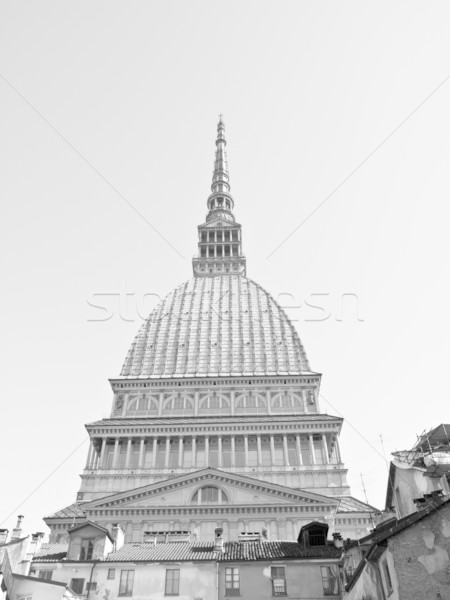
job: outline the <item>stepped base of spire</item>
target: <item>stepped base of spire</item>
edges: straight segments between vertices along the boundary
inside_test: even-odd
[[[220,258],[216,257],[208,258],[193,258],[193,272],[195,277],[203,277],[223,275],[227,274],[240,275],[246,276],[246,259],[243,255],[238,257]]]

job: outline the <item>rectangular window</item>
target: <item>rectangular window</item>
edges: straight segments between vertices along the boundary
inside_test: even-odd
[[[273,592],[273,596],[283,596],[287,594],[286,589],[285,567],[278,566],[274,567],[275,566],[271,567],[272,588]]]
[[[339,583],[337,573],[337,567],[333,565],[334,566],[322,566],[321,569],[322,581],[324,596],[335,596],[339,595]]]
[[[134,574],[134,570],[122,570],[121,572],[119,590],[119,596],[126,596],[131,597],[133,590]]]
[[[230,567],[225,569],[225,595],[230,596],[236,596],[240,595],[240,583],[239,568],[235,567]]]
[[[107,578],[110,580],[116,579],[115,578],[115,569],[108,569],[108,574]]]
[[[86,560],[91,560],[93,555],[93,543],[91,539],[82,539],[81,544],[80,555],[80,559],[81,561]]]
[[[51,580],[52,578],[52,570],[40,570],[38,576],[39,578],[47,580]]]
[[[95,591],[97,588],[97,583],[95,582],[88,582],[86,586],[86,590],[89,591]]]
[[[76,594],[80,594],[80,596],[83,592],[84,582],[84,578],[73,578],[71,581],[70,586],[71,590]]]
[[[165,593],[166,597],[168,595],[175,596],[179,595],[180,569],[166,569]]]
[[[392,580],[391,578],[390,571],[388,565],[386,561],[383,561],[383,570],[385,582],[386,594],[389,595],[393,592]]]

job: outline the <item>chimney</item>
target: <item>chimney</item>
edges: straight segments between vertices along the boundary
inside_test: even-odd
[[[124,531],[120,524],[115,522],[112,526],[111,535],[114,541],[114,550],[118,550],[119,549],[123,546],[124,542]]]
[[[16,526],[13,530],[11,536],[11,540],[13,540],[20,539],[22,535],[22,524],[24,517],[23,515],[19,515],[18,518]]]
[[[0,545],[6,544],[8,539],[9,530],[7,529],[0,529]]]
[[[216,528],[215,530],[215,534],[214,551],[220,552],[224,552],[223,528]]]
[[[42,544],[43,539],[45,535],[43,532],[37,532],[32,534],[31,539],[31,545],[30,545],[33,550],[33,555],[37,552],[38,552]]]
[[[344,542],[341,534],[339,533],[341,532],[334,532],[332,535],[333,539],[333,543],[336,548],[343,548],[344,544]]]

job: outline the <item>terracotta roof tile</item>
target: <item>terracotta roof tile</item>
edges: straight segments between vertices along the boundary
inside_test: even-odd
[[[143,561],[154,562],[165,560],[195,561],[200,560],[241,561],[307,558],[339,558],[341,550],[331,546],[302,547],[297,542],[285,541],[268,541],[264,542],[225,542],[224,547],[224,552],[214,552],[214,544],[198,542],[193,544],[182,542],[162,543],[158,544],[146,543],[125,544],[121,549],[112,553],[107,557],[107,561]]]
[[[311,547],[303,547],[296,542],[288,541],[266,541],[262,542],[225,542],[223,552],[214,551],[214,543],[197,542],[192,544],[185,542],[151,543],[128,543],[106,557],[105,562],[144,562],[175,561],[212,561],[217,560],[221,562],[234,561],[246,561],[320,558],[335,559],[341,557],[341,550],[332,545]],[[56,562],[66,557],[67,545],[63,544],[43,544],[40,550],[34,557],[34,562]]]
[[[57,561],[62,559],[66,557],[68,546],[68,544],[56,543],[49,543],[45,544],[42,544],[38,552],[36,552],[33,558],[34,561]]]

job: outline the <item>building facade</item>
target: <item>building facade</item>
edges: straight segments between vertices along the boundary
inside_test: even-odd
[[[271,539],[295,539],[303,525],[313,520],[328,522],[331,532],[338,528],[345,536],[360,537],[368,533],[375,509],[351,497],[338,442],[343,419],[322,413],[319,404],[320,374],[312,370],[297,332],[273,296],[246,276],[246,260],[242,245],[242,230],[234,215],[234,201],[230,191],[224,122],[220,118],[217,131],[214,169],[206,219],[198,228],[198,256],[193,259],[193,277],[170,293],[143,323],[127,355],[120,376],[110,380],[113,397],[110,417],[87,425],[91,443],[76,502],[45,519],[51,530],[51,541],[65,541],[68,528],[89,519],[110,530],[116,522],[124,526],[126,542],[139,542],[149,533],[160,531],[188,531],[199,540],[213,540],[215,528],[222,527],[228,540],[237,540],[241,534],[263,534]]]
[[[37,581],[51,581],[69,587],[79,598],[106,598],[110,600],[127,596],[136,600],[162,600],[170,595],[187,600],[208,600],[239,597],[249,600],[261,600],[281,596],[298,600],[338,599],[342,597],[342,570],[343,550],[326,540],[326,524],[320,540],[317,535],[310,535],[318,528],[305,528],[298,541],[292,542],[246,540],[239,542],[224,541],[222,528],[216,529],[214,542],[191,542],[189,534],[178,535],[150,536],[143,542],[126,544],[116,535],[121,528],[116,528],[113,538],[115,548],[110,548],[111,538],[107,530],[90,522],[69,529],[69,543],[62,552],[59,544],[45,544],[33,559],[32,572]]]

